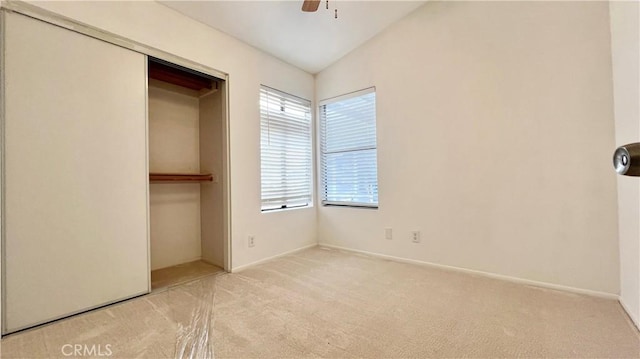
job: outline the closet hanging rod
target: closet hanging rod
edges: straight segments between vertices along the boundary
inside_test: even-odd
[[[213,174],[194,174],[172,173],[149,173],[149,181],[152,182],[209,182],[213,181]]]

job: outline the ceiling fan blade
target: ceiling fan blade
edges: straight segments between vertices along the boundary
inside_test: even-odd
[[[321,0],[305,0],[303,3],[302,7],[302,11],[307,12],[316,12],[320,4]]]

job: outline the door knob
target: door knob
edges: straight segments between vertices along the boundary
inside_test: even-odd
[[[636,176],[640,176],[640,143],[631,143],[617,148],[614,153],[613,158],[613,162],[615,170],[619,175]]]

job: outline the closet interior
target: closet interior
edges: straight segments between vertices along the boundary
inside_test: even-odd
[[[148,114],[150,239],[151,290],[165,288],[204,276],[222,272],[224,267],[223,196],[222,184],[223,156],[224,80],[150,57],[148,61]]]

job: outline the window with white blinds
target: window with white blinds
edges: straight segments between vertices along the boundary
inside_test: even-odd
[[[261,153],[261,211],[307,206],[311,204],[312,196],[312,128],[310,101],[261,85],[260,95]]]
[[[320,104],[321,150],[321,182],[322,204],[335,205],[378,207],[378,201],[376,123],[375,87],[325,101]]]

